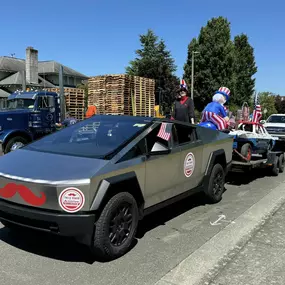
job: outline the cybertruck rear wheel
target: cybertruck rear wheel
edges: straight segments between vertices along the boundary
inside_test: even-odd
[[[117,194],[110,199],[104,208],[95,226],[95,230],[92,250],[94,255],[105,261],[113,260],[125,254],[130,248],[134,239],[137,230],[139,213],[138,212],[138,207],[136,201],[132,195],[126,192],[122,192]]]
[[[212,170],[210,175],[209,182],[205,190],[205,193],[210,203],[217,203],[221,201],[224,190],[225,178],[225,172],[223,168],[220,164],[215,164]]]

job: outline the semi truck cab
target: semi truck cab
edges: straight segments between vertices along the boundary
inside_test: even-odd
[[[38,91],[31,92],[15,92],[8,97],[8,103],[6,109],[0,111],[0,149],[5,154],[21,147],[31,142],[55,131],[56,131],[56,123],[60,123],[60,100],[58,94],[54,92]]]

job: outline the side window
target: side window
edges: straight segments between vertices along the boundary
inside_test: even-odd
[[[145,138],[139,142],[130,150],[117,162],[121,162],[129,160],[146,154],[146,142]]]
[[[54,103],[54,97],[52,96],[39,96],[38,99],[38,108],[40,109],[44,109],[53,108],[55,104]]]
[[[160,130],[160,125],[153,130],[143,139],[138,143],[126,154],[118,161],[120,162],[132,159],[138,157],[147,153],[151,151],[155,143],[159,143],[167,148],[171,147],[170,146],[170,140],[168,141],[158,137],[158,134]]]
[[[197,136],[196,129],[193,127],[188,126],[181,124],[175,124],[175,127],[177,135],[179,145],[196,141],[198,139]]]
[[[170,144],[169,141],[163,139],[157,136],[160,130],[160,126],[162,125],[160,125],[157,127],[149,133],[146,137],[147,150],[149,153],[152,149],[155,143],[157,142],[161,144],[167,148],[169,148]]]

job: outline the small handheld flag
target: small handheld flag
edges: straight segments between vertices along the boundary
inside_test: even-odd
[[[164,140],[169,141],[169,140],[171,136],[171,127],[172,125],[168,123],[162,123],[158,134],[157,136],[163,139]]]

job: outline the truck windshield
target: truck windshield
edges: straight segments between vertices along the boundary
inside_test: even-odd
[[[12,100],[8,100],[8,104],[7,109],[31,109],[35,106],[34,105],[35,100],[31,99],[14,99]]]
[[[268,118],[268,122],[271,123],[285,123],[285,116],[273,116],[275,115],[271,116]]]
[[[28,150],[42,152],[57,154],[92,158],[109,159],[114,155],[131,140],[138,135],[150,125],[152,121],[145,118],[117,116],[103,116],[97,115],[89,119],[82,121],[50,135],[30,144],[23,148]]]

